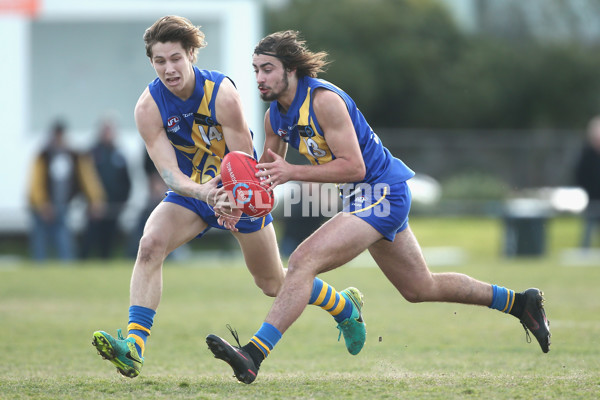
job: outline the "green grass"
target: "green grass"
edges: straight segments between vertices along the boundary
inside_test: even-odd
[[[600,334],[600,300],[597,287],[600,277],[600,268],[564,266],[560,259],[561,249],[575,246],[579,232],[578,220],[557,220],[548,227],[548,254],[542,258],[501,258],[501,226],[496,220],[414,219],[412,225],[423,247],[456,246],[465,250],[464,265],[431,267],[435,271],[453,270],[519,290],[535,285],[546,291],[546,306],[553,333],[551,352],[543,355],[537,343],[526,344],[524,331],[516,319],[486,308],[436,303],[410,304],[401,298],[379,271],[363,258],[322,277],[339,289],[355,284],[365,293],[365,316],[368,328],[367,344],[359,356],[350,356],[337,338],[334,320],[324,312],[310,306],[262,365],[258,380],[250,386],[237,383],[226,364],[213,358],[203,340],[209,332],[227,337],[226,323],[233,325],[244,342],[257,330],[273,300],[261,295],[238,257],[219,259],[195,259],[182,263],[167,263],[164,272],[164,294],[148,344],[143,375],[133,380],[119,376],[111,365],[99,357],[90,343],[93,330],[126,328],[131,262],[89,263],[74,267],[52,264],[42,267],[24,263],[0,265],[0,399],[325,399],[351,398],[362,399],[430,398],[447,399],[483,398],[530,399],[596,399],[600,390],[600,351],[596,341]]]

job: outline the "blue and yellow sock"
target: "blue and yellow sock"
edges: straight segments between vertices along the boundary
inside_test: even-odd
[[[127,337],[133,337],[136,342],[136,347],[140,356],[144,355],[146,340],[150,335],[150,331],[153,324],[153,321],[156,311],[142,306],[130,306],[129,313],[128,333]]]
[[[274,326],[266,322],[264,322],[260,328],[253,337],[252,337],[247,345],[242,347],[250,354],[257,367],[266,358],[282,336],[281,332]],[[257,348],[259,352],[256,351]]]
[[[510,313],[513,307],[515,300],[515,291],[511,290],[496,285],[492,285],[493,293],[492,303],[489,308],[495,309],[505,313]]]
[[[325,282],[318,278],[315,278],[313,282],[313,287],[310,299],[308,304],[318,306],[322,308],[334,317],[335,321],[339,323],[350,317],[352,314],[353,305],[351,301],[349,301],[332,287]]]
[[[352,315],[353,303],[349,301],[332,287],[325,282],[318,278],[314,278],[311,296],[308,304],[319,306],[331,314],[338,323],[343,321]],[[271,324],[264,322],[261,327],[245,346],[241,347],[250,354],[257,367],[268,356],[282,336],[281,332]]]

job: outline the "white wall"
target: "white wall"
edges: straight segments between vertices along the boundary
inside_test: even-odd
[[[29,79],[30,64],[27,51],[29,42],[29,21],[24,17],[14,15],[12,16],[0,16],[0,52],[4,61],[0,65],[0,74],[2,81],[0,92],[1,103],[0,108],[0,180],[3,192],[0,198],[0,230],[4,226],[12,226],[16,229],[24,229],[26,222],[24,196],[31,151],[31,146],[26,139],[29,133],[29,120],[32,116],[28,109]]]

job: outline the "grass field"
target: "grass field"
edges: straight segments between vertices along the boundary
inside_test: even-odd
[[[272,301],[260,294],[236,253],[229,258],[201,258],[165,265],[163,298],[148,345],[144,368],[140,377],[132,380],[118,375],[111,364],[99,358],[91,344],[91,333],[99,328],[113,333],[126,325],[131,262],[121,261],[65,266],[56,263],[41,267],[25,263],[0,264],[0,399],[415,399],[426,398],[449,399],[482,398],[499,399],[597,399],[600,395],[600,352],[597,339],[600,335],[600,268],[567,266],[560,260],[560,249],[574,247],[579,233],[576,220],[558,221],[549,226],[548,253],[545,257],[507,259],[500,256],[501,228],[495,220],[432,220],[415,218],[411,225],[424,247],[457,246],[464,252],[461,265],[432,266],[433,271],[453,270],[519,290],[538,285],[546,293],[546,307],[553,333],[551,351],[544,355],[535,341],[527,345],[523,329],[515,318],[481,307],[437,303],[410,304],[401,298],[379,271],[363,258],[322,277],[339,289],[356,284],[365,294],[365,316],[368,330],[367,343],[359,356],[349,356],[338,336],[333,319],[323,311],[310,306],[262,366],[257,381],[251,385],[238,384],[226,363],[214,359],[203,341],[209,332],[228,337],[226,324],[232,324],[244,342],[258,329]]]

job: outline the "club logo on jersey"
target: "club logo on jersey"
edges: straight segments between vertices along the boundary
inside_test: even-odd
[[[180,130],[180,126],[178,125],[180,121],[180,117],[178,116],[172,116],[168,118],[167,123],[167,132],[172,133],[174,133]]]

